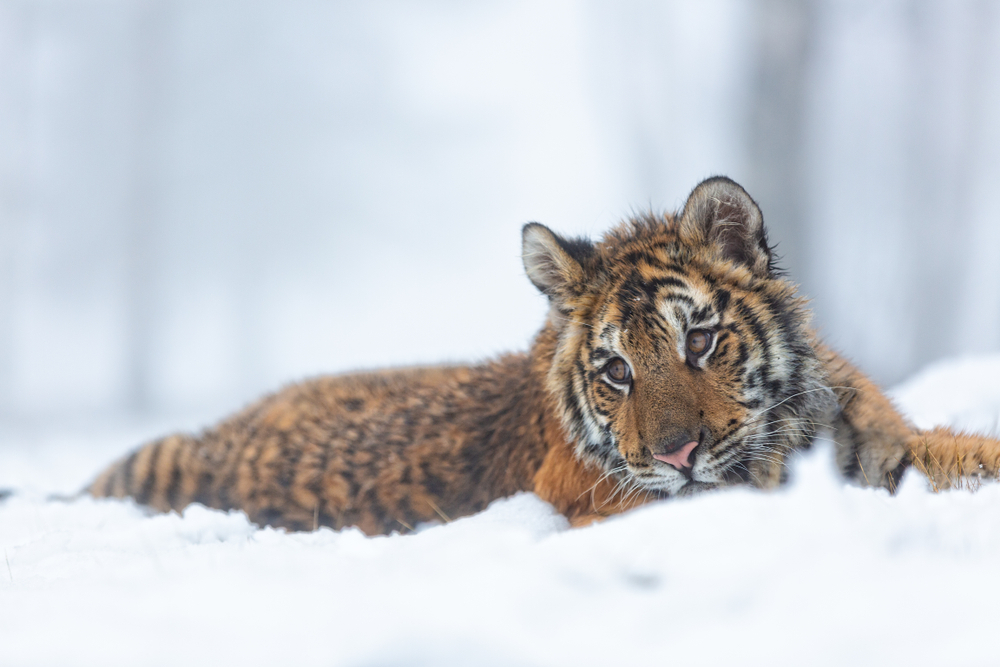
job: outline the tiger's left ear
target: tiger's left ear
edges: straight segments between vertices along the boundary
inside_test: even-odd
[[[766,277],[772,274],[772,253],[768,244],[761,211],[757,204],[741,186],[727,177],[713,177],[702,182],[691,193],[680,216],[679,226],[682,237],[688,242],[694,244],[709,244],[715,247],[723,257],[747,267],[757,276]]]

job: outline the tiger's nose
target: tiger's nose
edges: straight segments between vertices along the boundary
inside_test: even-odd
[[[667,443],[661,443],[657,451],[653,451],[653,458],[660,461],[668,464],[680,471],[691,468],[692,464],[690,458],[692,451],[698,446],[699,442],[691,438],[690,434],[682,434],[671,442]]]

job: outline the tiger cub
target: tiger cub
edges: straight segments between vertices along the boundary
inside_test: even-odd
[[[820,429],[829,429],[835,437],[837,465],[845,477],[860,484],[893,489],[906,467],[916,465],[942,488],[968,471],[995,478],[1000,464],[1000,443],[987,438],[911,427],[867,378],[815,337],[803,299],[775,269],[758,205],[736,182],[716,176],[697,185],[680,214],[631,218],[596,242],[564,238],[535,222],[523,227],[523,262],[530,281],[549,298],[549,315],[528,352],[506,355],[479,365],[419,368],[320,378],[287,387],[198,435],[172,435],[144,446],[106,470],[87,490],[95,496],[131,497],[158,510],[180,509],[193,502],[221,509],[241,508],[254,522],[296,529],[355,526],[370,535],[409,530],[419,523],[468,515],[482,509],[493,499],[532,490],[579,526],[650,500],[734,485],[773,488],[784,480],[788,455],[808,447]]]

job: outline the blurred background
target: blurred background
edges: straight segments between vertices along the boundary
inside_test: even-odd
[[[823,334],[883,384],[895,383],[934,359],[1000,349],[1000,3],[984,0],[697,0],[669,2],[339,2],[292,0],[0,0],[0,423],[30,425],[88,416],[222,414],[281,384],[319,373],[389,365],[477,360],[506,350],[524,349],[543,319],[545,303],[522,274],[519,226],[534,219],[562,232],[597,235],[633,210],[676,210],[699,179],[729,174],[757,199],[790,275],[810,297]]]

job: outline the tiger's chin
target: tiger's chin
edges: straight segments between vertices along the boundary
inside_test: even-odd
[[[682,478],[652,485],[645,483],[641,484],[654,498],[662,499],[691,496],[707,491],[714,490],[727,485],[723,483],[715,482],[698,481],[693,479]]]
[[[703,482],[693,480],[689,481],[674,494],[677,497],[684,497],[698,494],[704,492],[718,489],[726,485],[715,482]]]
[[[720,486],[716,481],[702,481],[683,473],[676,472],[672,474],[642,475],[633,475],[633,477],[645,490],[659,498],[668,498],[688,495]]]

